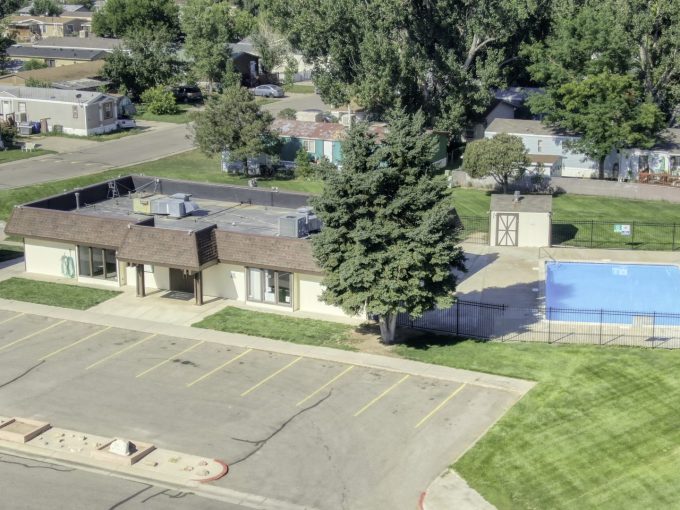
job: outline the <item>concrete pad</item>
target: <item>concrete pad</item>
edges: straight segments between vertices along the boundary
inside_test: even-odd
[[[436,479],[435,479],[428,489],[421,505],[421,510],[449,510],[453,508],[457,510],[495,510],[496,507],[492,505],[487,501],[477,492],[469,486],[465,480],[452,470],[448,470]]]
[[[0,422],[0,440],[3,440],[16,443],[26,443],[37,436],[50,429],[49,423],[32,420],[24,418],[15,418]]]

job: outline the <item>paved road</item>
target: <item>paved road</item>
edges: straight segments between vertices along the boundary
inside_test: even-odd
[[[192,142],[187,137],[187,126],[183,124],[155,123],[140,123],[140,126],[148,126],[146,132],[106,142],[75,143],[69,138],[65,143],[71,150],[58,154],[48,155],[0,165],[0,190],[96,173],[113,168],[129,166],[165,157],[192,149]]]

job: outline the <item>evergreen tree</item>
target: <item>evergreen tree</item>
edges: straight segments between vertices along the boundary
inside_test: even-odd
[[[351,128],[343,145],[343,171],[327,173],[323,193],[313,201],[313,207],[325,226],[313,240],[314,254],[325,273],[323,300],[352,314],[365,312],[379,316],[382,343],[393,343],[397,314],[403,311],[417,317],[435,306],[451,306],[456,285],[452,269],[465,270],[463,253],[457,245],[458,240],[453,203],[444,180],[436,176],[431,162],[436,148],[435,139],[425,131],[425,115],[420,111],[412,116],[399,108],[389,115],[390,128],[379,146],[365,124],[359,123]]]

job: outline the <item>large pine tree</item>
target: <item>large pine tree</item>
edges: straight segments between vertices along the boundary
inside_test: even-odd
[[[437,305],[450,306],[457,283],[451,269],[465,270],[463,253],[459,246],[452,198],[443,179],[436,177],[432,161],[436,140],[425,130],[425,116],[420,112],[410,116],[398,108],[389,117],[389,130],[379,145],[365,124],[358,124],[351,129],[343,146],[342,171],[326,176],[323,193],[313,203],[316,212],[324,223],[323,231],[313,239],[314,253],[325,273],[323,300],[352,314],[365,312],[379,316],[382,343],[393,343],[397,314],[403,312],[418,316]]]

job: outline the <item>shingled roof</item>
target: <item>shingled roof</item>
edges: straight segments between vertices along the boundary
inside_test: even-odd
[[[172,229],[140,225],[132,225],[128,230],[118,251],[118,259],[124,261],[140,264],[156,265],[193,271],[198,271],[218,262],[215,238],[216,225],[210,225],[198,230]]]
[[[311,243],[307,240],[300,239],[246,234],[222,230],[216,230],[216,237],[219,262],[242,264],[253,267],[257,267],[322,274],[322,270],[317,264],[313,257]]]
[[[116,249],[120,245],[128,231],[128,225],[137,223],[137,219],[127,218],[116,218],[85,215],[77,215],[77,222],[73,212],[30,207],[14,207],[5,229],[7,234],[25,237],[76,243],[82,245],[112,249]]]

